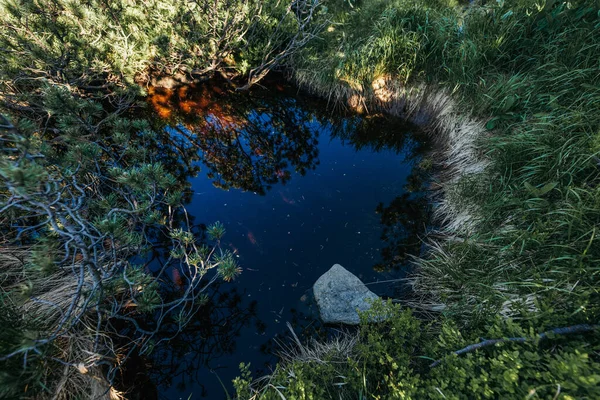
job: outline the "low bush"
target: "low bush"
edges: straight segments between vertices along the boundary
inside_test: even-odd
[[[462,399],[477,398],[530,399],[557,398],[566,399],[585,398],[592,399],[600,396],[600,360],[598,356],[600,333],[597,326],[569,334],[549,334],[546,339],[540,339],[539,332],[530,324],[520,324],[509,319],[499,319],[465,335],[449,320],[440,320],[434,324],[421,322],[410,310],[393,303],[378,301],[362,318],[357,341],[351,354],[342,360],[332,346],[330,354],[322,354],[321,359],[309,361],[301,358],[286,357],[271,376],[263,378],[253,387],[247,366],[243,366],[244,374],[234,382],[240,399],[375,399]],[[485,339],[513,338],[513,340],[476,348],[459,355],[453,352],[481,342]],[[388,318],[385,322],[367,323],[382,316]]]

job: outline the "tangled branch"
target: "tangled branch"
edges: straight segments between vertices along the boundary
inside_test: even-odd
[[[216,241],[212,247],[200,245],[191,231],[191,226],[180,196],[175,190],[178,182],[158,163],[135,165],[127,157],[127,147],[115,152],[112,145],[98,141],[99,148],[109,156],[96,156],[93,161],[81,159],[74,164],[65,161],[62,165],[31,144],[33,138],[20,131],[3,116],[0,121],[0,151],[3,157],[0,163],[0,215],[7,216],[3,223],[8,229],[4,249],[29,243],[33,245],[27,269],[2,288],[10,293],[29,283],[23,310],[44,318],[43,335],[9,353],[0,355],[0,362],[21,355],[26,365],[29,355],[42,355],[45,347],[85,333],[93,342],[92,351],[99,356],[78,360],[51,357],[53,361],[82,370],[109,364],[109,381],[131,351],[147,352],[160,341],[168,340],[182,330],[199,306],[208,287],[219,278],[231,279],[240,271],[231,255],[220,250],[219,240],[225,230],[218,224],[207,233]],[[167,238],[171,252],[159,271],[152,272],[129,261],[134,256],[152,247],[156,237]],[[127,355],[117,357],[110,338],[125,331],[125,326],[130,341],[122,347]],[[178,328],[168,337],[154,340],[167,316],[174,317]],[[169,271],[177,271],[179,292],[172,296],[167,288],[173,284]],[[81,124],[85,130],[95,135],[100,124],[92,125],[82,119]],[[204,278],[213,268],[218,270],[209,278]],[[41,246],[34,238],[45,238]],[[4,272],[17,276],[17,271],[13,270]]]

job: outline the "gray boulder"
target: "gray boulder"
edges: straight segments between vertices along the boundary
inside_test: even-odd
[[[367,311],[370,307],[370,303],[379,297],[372,292],[362,283],[360,279],[340,265],[336,263],[331,269],[321,276],[313,286],[313,291],[323,322],[332,324],[339,323],[351,325],[357,325],[359,321],[358,311]]]

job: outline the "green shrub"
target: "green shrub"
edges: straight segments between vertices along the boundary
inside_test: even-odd
[[[30,395],[42,392],[45,388],[43,383],[43,379],[47,366],[43,359],[36,354],[32,354],[27,357],[15,357],[0,361],[0,398],[17,398],[24,393]],[[0,323],[3,328],[0,331],[0,355],[4,356],[16,351],[22,346],[28,346],[34,340],[38,338],[38,321],[28,321],[20,314],[18,309],[4,293],[0,292]]]
[[[425,324],[413,316],[410,310],[382,301],[375,303],[371,311],[363,315],[359,329],[359,340],[354,348],[354,354],[344,362],[291,360],[279,365],[274,374],[267,380],[263,379],[249,392],[250,380],[247,367],[243,368],[245,376],[235,381],[239,399],[248,399],[252,393],[259,399],[406,399],[531,398],[592,399],[600,396],[600,360],[598,356],[600,333],[596,331],[570,335],[553,335],[543,342],[535,338],[537,333],[532,327],[525,328],[509,320],[501,320],[468,334],[462,333],[451,320],[438,321],[435,325]],[[523,343],[502,343],[485,347],[457,356],[454,351],[479,342],[481,338],[490,338],[519,337],[530,339]],[[384,316],[389,318],[385,322],[373,323],[367,322]],[[439,365],[431,367],[435,359],[439,359]]]

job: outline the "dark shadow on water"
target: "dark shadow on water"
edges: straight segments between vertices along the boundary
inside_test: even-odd
[[[411,257],[420,255],[425,235],[429,229],[428,225],[431,208],[426,195],[430,166],[429,159],[414,166],[405,188],[405,193],[398,196],[386,205],[382,202],[377,207],[377,212],[381,217],[382,234],[381,239],[384,245],[381,251],[382,261],[374,266],[375,270],[382,271],[393,269],[400,270],[409,265]]]
[[[259,320],[257,314],[257,300],[247,301],[244,297],[244,293],[238,293],[235,289],[228,291],[220,290],[218,283],[211,292],[206,304],[200,307],[194,318],[178,336],[167,344],[159,347],[153,352],[151,366],[148,371],[153,377],[153,381],[160,387],[168,387],[175,385],[178,391],[184,391],[191,387],[195,395],[205,396],[209,393],[197,374],[203,369],[207,369],[218,374],[223,367],[219,361],[225,356],[233,354],[237,349],[237,340],[243,327],[251,327],[259,334],[265,331],[264,323]],[[166,324],[165,331],[170,332],[176,330],[176,325]]]
[[[263,334],[266,326],[257,316],[257,300],[247,301],[243,293],[239,293],[235,288],[228,291],[221,288],[221,284],[216,283],[210,292],[204,303],[183,331],[179,331],[175,339],[157,345],[149,356],[143,357],[135,354],[125,366],[124,375],[120,379],[128,385],[130,399],[172,398],[164,395],[162,388],[172,387],[179,392],[189,391],[195,398],[209,396],[210,392],[206,387],[218,385],[218,375],[221,369],[229,367],[222,365],[222,359],[233,354],[238,350],[237,341],[244,327],[253,329],[258,335]],[[173,336],[178,330],[176,323],[167,321],[162,328],[162,335]],[[213,379],[206,379],[208,372],[214,375]],[[212,391],[213,398],[218,397],[217,393]]]

